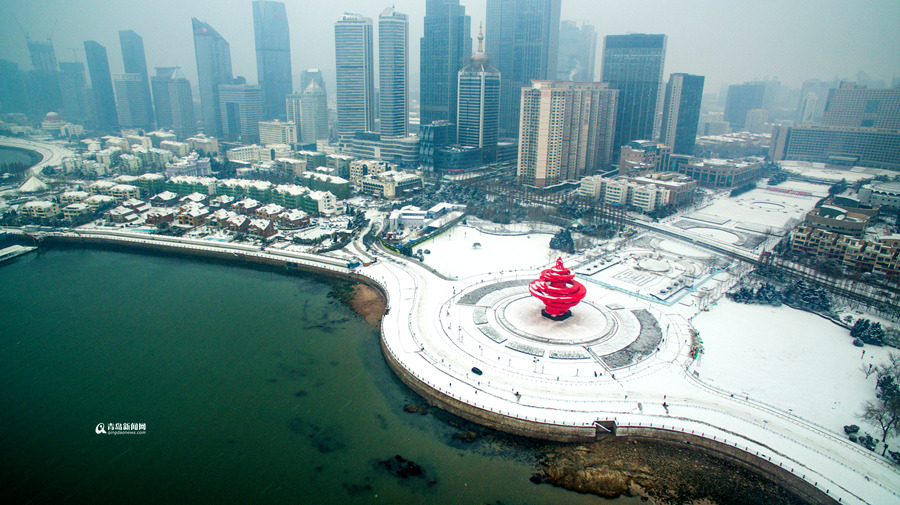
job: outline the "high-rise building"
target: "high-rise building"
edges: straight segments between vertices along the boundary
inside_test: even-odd
[[[662,104],[661,90],[666,47],[666,36],[661,34],[630,34],[626,35],[608,35],[604,39],[601,80],[609,83],[611,88],[619,90],[614,155],[617,159],[621,146],[633,140],[651,140],[657,137],[658,128],[657,116]]]
[[[286,120],[294,123],[297,127],[297,137],[293,142],[301,143],[302,135],[302,123],[301,119],[302,111],[302,94],[298,93],[293,93],[285,96]]]
[[[335,34],[337,125],[337,133],[342,134],[352,134],[358,131],[374,131],[375,105],[373,54],[373,26],[372,19],[358,14],[346,13],[334,24]]]
[[[672,153],[679,154],[693,155],[698,126],[705,78],[701,76],[682,73],[672,73],[667,84],[663,110],[660,139],[664,144],[672,148]]]
[[[820,100],[818,96],[815,92],[809,92],[804,97],[800,105],[799,110],[800,115],[799,122],[801,124],[810,124],[816,122],[816,115]]]
[[[556,80],[565,80],[587,82],[596,80],[594,73],[596,56],[597,34],[593,25],[585,24],[570,20],[563,20],[560,25]]]
[[[222,121],[221,128],[224,140],[234,142],[241,142],[245,144],[259,143],[259,123],[262,118],[262,93],[259,86],[243,84],[222,84],[218,86],[219,108],[219,113]]]
[[[300,136],[304,144],[312,143],[329,137],[327,98],[324,89],[319,86],[317,80],[311,79],[308,85],[302,94],[300,121]]]
[[[133,121],[149,128],[154,122],[153,106],[151,95],[150,83],[142,37],[131,30],[119,31],[120,43],[125,73],[140,75],[142,85],[140,93],[145,96],[140,96],[141,110],[132,110]]]
[[[482,161],[493,162],[496,158],[496,149],[499,131],[499,117],[501,73],[489,63],[489,59],[483,50],[483,34],[479,33],[477,51],[472,55],[471,64],[460,70],[458,74],[458,98],[456,143],[464,147],[476,147],[482,149]]]
[[[521,88],[531,86],[531,80],[553,80],[557,74],[557,65],[561,0],[488,0],[486,7],[486,51],[502,75],[500,103],[500,123],[501,137],[518,137]]]
[[[147,95],[143,87],[143,80],[140,74],[132,73],[114,75],[113,79],[116,96],[116,101],[119,123],[121,127],[137,128],[152,130],[153,126],[146,114],[147,102]]]
[[[550,186],[566,180],[579,180],[583,177],[608,170],[612,163],[613,144],[616,121],[617,98],[619,91],[611,89],[607,83],[592,83],[565,81],[533,81],[531,88],[521,88],[521,121],[519,141],[518,176],[519,183],[541,187]]]
[[[193,107],[192,91],[190,83],[178,67],[157,67],[155,76],[151,77],[151,82],[154,100],[156,120],[159,128],[172,129],[180,141],[193,135],[196,131],[196,126]]]
[[[408,121],[409,105],[408,94],[409,72],[408,37],[408,16],[395,11],[392,6],[382,12],[379,17],[379,86],[380,96],[379,105],[380,131],[383,136],[404,137],[408,135]]]
[[[42,117],[49,112],[57,112],[63,108],[62,96],[60,86],[60,76],[52,40],[40,41],[27,39],[27,44],[34,69],[24,74],[25,87],[30,107],[30,114],[34,117]]]
[[[435,121],[446,121],[455,122],[456,115],[458,71],[468,64],[468,59],[472,50],[472,42],[470,30],[470,17],[465,14],[465,7],[459,4],[459,0],[426,0],[426,11],[424,21],[424,34],[420,42],[420,125],[427,125]]]
[[[24,113],[28,112],[28,106],[24,80],[23,75],[17,64],[11,61],[0,59],[0,73],[3,77],[0,81],[0,111],[10,113]]]
[[[263,116],[268,119],[285,119],[284,97],[293,92],[291,64],[289,27],[284,3],[266,0],[254,0],[253,5],[253,14],[258,81],[263,95]]]
[[[900,86],[888,89],[869,89],[865,86],[849,82],[842,82],[839,87],[830,91],[823,115],[822,124],[830,126],[861,127],[894,130],[900,130]]]
[[[311,80],[315,80],[323,92],[327,92],[323,75],[320,69],[314,68],[303,70],[301,76],[300,88],[301,92],[305,90]]]
[[[766,85],[764,82],[747,82],[749,83],[730,85],[728,89],[724,114],[724,120],[730,124],[732,131],[737,132],[743,130],[746,119],[747,113],[751,110],[762,108],[765,95]]]
[[[85,41],[84,46],[95,104],[97,125],[99,129],[104,130],[115,128],[118,124],[118,116],[106,48],[95,41]]]
[[[223,123],[218,93],[219,85],[233,83],[231,64],[230,46],[226,40],[208,24],[192,17],[193,33],[199,85],[202,118],[205,135],[221,137]]]
[[[79,62],[59,62],[60,74],[60,85],[64,112],[63,117],[70,122],[83,125],[89,120],[89,109],[90,100],[87,94],[86,80],[84,68],[83,64]]]

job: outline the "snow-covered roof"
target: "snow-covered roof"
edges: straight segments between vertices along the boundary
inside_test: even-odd
[[[36,176],[31,176],[21,185],[19,186],[18,191],[23,192],[29,193],[43,191],[48,189],[48,186],[44,183]]]

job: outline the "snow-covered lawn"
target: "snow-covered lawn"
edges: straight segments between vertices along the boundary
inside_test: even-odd
[[[551,251],[549,245],[552,235],[545,233],[532,233],[525,235],[498,235],[485,233],[471,226],[459,225],[433,239],[418,245],[416,249],[430,250],[430,254],[424,254],[424,263],[444,274],[462,278],[474,275],[495,272],[538,268],[548,264],[557,257],[558,251]]]
[[[890,348],[866,346],[862,349],[853,346],[848,330],[814,314],[784,306],[778,307],[742,304],[723,299],[709,312],[701,313],[692,320],[704,344],[704,353],[695,367],[702,381],[735,394],[745,396],[792,413],[837,433],[843,433],[842,426],[856,423],[880,440],[880,432],[872,426],[865,426],[858,417],[863,401],[874,400],[875,375],[866,379],[860,368],[861,364],[877,366],[885,360]]]
[[[726,227],[738,228],[748,225],[752,228],[762,230],[766,228],[781,229],[791,218],[802,219],[806,212],[812,209],[819,198],[818,196],[805,196],[780,193],[763,188],[759,188],[735,197],[720,194],[712,204],[694,213],[686,214],[688,218],[696,217],[699,221],[725,221],[721,224]],[[816,186],[804,183],[802,191],[810,192],[808,186]],[[785,183],[782,189],[792,189]],[[709,219],[714,215],[717,219]],[[822,186],[827,191],[828,186]]]

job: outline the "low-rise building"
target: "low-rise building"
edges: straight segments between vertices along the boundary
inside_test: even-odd
[[[308,214],[302,210],[298,209],[291,209],[280,214],[278,218],[278,223],[285,228],[292,229],[303,228],[310,225],[310,218]]]
[[[89,206],[92,212],[96,212],[102,207],[109,205],[115,204],[116,200],[114,197],[108,195],[98,194],[94,194],[86,199],[82,202]]]
[[[114,223],[132,223],[140,218],[134,210],[120,205],[120,206],[111,209],[106,213],[109,220]]]
[[[139,187],[128,184],[116,184],[110,188],[108,194],[120,201],[131,199],[139,199],[141,195]]]
[[[81,202],[90,196],[90,193],[83,191],[67,191],[60,194],[59,199],[59,204],[64,205]]]
[[[277,234],[279,232],[272,222],[266,219],[252,219],[247,230],[249,234],[262,238],[268,238]]]
[[[900,209],[900,183],[894,182],[892,183],[875,183],[867,184],[860,189],[858,194],[862,202],[874,206],[880,206],[893,209]]]
[[[213,137],[208,137],[202,134],[198,134],[185,140],[190,144],[192,150],[198,151],[204,156],[217,156],[218,154],[219,148],[217,139]]]
[[[172,223],[175,219],[177,213],[175,209],[171,208],[151,208],[146,215],[145,222],[150,225],[156,225],[163,222]]]
[[[232,211],[221,208],[220,209],[213,211],[207,219],[207,225],[220,229],[226,229],[228,220],[235,216],[239,215]]]
[[[396,166],[384,161],[372,160],[368,158],[363,160],[355,160],[350,163],[349,170],[350,183],[355,187],[360,187],[362,183],[362,179],[367,176],[375,176],[388,171],[394,170]]]
[[[53,218],[60,214],[60,210],[59,206],[56,202],[39,200],[35,200],[33,201],[25,202],[18,207],[18,213],[36,218],[45,219]]]
[[[760,178],[763,170],[761,158],[749,158],[741,160],[730,160],[714,158],[710,159],[693,160],[689,163],[680,165],[679,172],[697,181],[702,186],[729,188],[743,186]]]
[[[258,217],[272,221],[276,220],[281,213],[285,211],[285,208],[280,205],[273,203],[271,203],[258,208],[255,213]]]
[[[225,228],[230,231],[237,233],[246,233],[248,229],[250,224],[250,220],[247,216],[236,214],[236,215],[229,217],[225,224]]]
[[[407,196],[416,191],[422,189],[423,185],[422,178],[418,175],[395,171],[390,171],[375,175],[371,175],[365,176],[362,180],[361,191],[365,193],[390,199],[403,196]]]
[[[91,210],[87,204],[79,202],[74,203],[70,203],[62,208],[63,217],[68,220],[72,220],[84,215],[90,214]]]
[[[253,215],[263,205],[260,202],[251,198],[245,198],[233,204],[232,209],[236,212],[247,215]]]
[[[176,205],[180,199],[176,193],[169,191],[164,191],[155,195],[150,198],[150,203],[155,207],[168,207]]]
[[[806,224],[802,224],[791,233],[791,249],[793,253],[808,256],[820,261],[834,261],[851,270],[859,272],[871,272],[878,276],[889,279],[900,278],[900,235],[896,234],[866,238],[838,233]]]
[[[201,204],[189,203],[182,206],[181,209],[176,218],[177,224],[187,226],[195,227],[204,225],[209,214],[208,208]]]
[[[191,153],[184,158],[176,159],[174,162],[165,164],[166,170],[166,177],[171,178],[178,176],[211,176],[210,161],[207,157],[202,158],[196,153]]]
[[[191,147],[189,143],[184,142],[180,142],[172,140],[168,140],[160,142],[159,148],[170,151],[177,157],[184,157],[188,156],[191,152]]]

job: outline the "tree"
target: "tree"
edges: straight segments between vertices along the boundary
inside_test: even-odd
[[[863,410],[862,419],[878,425],[882,430],[882,442],[885,442],[887,436],[892,430],[896,432],[898,423],[900,420],[898,413],[883,405],[867,401],[863,406]]]

